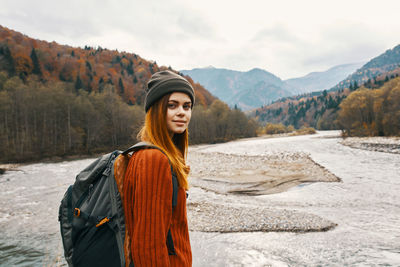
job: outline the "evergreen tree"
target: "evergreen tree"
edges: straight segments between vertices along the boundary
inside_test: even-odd
[[[78,90],[83,88],[83,85],[82,80],[81,80],[79,75],[77,75],[76,81],[75,84],[75,88],[77,93],[78,91]]]
[[[14,59],[8,46],[6,45],[0,48],[0,54],[4,54],[3,55],[6,60],[7,63],[8,61],[8,66],[7,71],[8,71],[10,76],[11,76],[15,75],[16,71],[15,68],[15,64]]]
[[[89,61],[86,61],[86,66],[90,73],[91,71],[92,73],[92,67]]]
[[[123,95],[124,93],[124,89],[125,91],[124,87],[123,82],[120,76],[119,81],[120,94]]]
[[[36,52],[34,48],[33,47],[30,56],[33,64],[33,68],[32,73],[37,75],[42,76],[42,73],[38,57],[37,56]]]
[[[108,79],[107,83],[111,85],[114,85],[114,83],[113,83],[111,74],[108,73]]]
[[[102,76],[99,81],[98,91],[99,93],[103,92],[104,86],[104,80]]]
[[[133,67],[133,63],[130,59],[129,64],[127,67],[127,71],[129,75],[133,75],[134,73]]]
[[[371,79],[368,79],[366,83],[363,85],[368,88],[372,88]],[[353,92],[355,90],[353,87]],[[376,83],[375,79],[374,82],[375,83]]]

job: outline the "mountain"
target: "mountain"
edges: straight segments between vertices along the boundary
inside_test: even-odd
[[[400,67],[400,45],[397,46],[384,52],[384,53],[374,58],[368,62],[359,69],[330,89],[330,91],[334,91],[350,87],[350,86],[355,84],[359,85],[370,82],[378,76],[383,74],[394,70]]]
[[[152,74],[158,71],[168,69],[164,66],[158,66],[156,62],[143,59],[137,54],[105,49],[99,47],[95,48],[86,46],[82,48],[65,45],[34,39],[13,30],[0,26],[0,73],[5,72],[10,77],[17,76],[25,82],[32,76],[36,76],[43,85],[59,81],[71,84],[77,92],[83,90],[89,92],[101,92],[108,88],[120,95],[125,102],[131,105],[144,103],[144,89],[148,80]],[[186,77],[196,90],[197,103],[208,106],[214,101],[215,97],[199,84],[194,83],[190,77]]]
[[[254,110],[253,115],[261,122],[290,124],[298,128],[304,126],[312,126],[321,129],[337,129],[338,125],[336,123],[337,116],[340,105],[344,99],[359,88],[374,89],[380,88],[387,83],[391,85],[390,81],[400,76],[400,45],[397,46],[374,58],[329,90],[326,90],[288,97],[279,99],[270,105]],[[386,105],[386,102],[382,102],[381,105]]]
[[[287,125],[292,125],[296,128],[306,127],[310,126],[322,130],[327,130],[338,129],[339,126],[337,122],[338,114],[342,103],[350,95],[356,91],[360,97],[358,104],[352,107],[353,111],[359,115],[361,109],[365,109],[366,105],[375,108],[381,107],[381,111],[386,117],[385,110],[393,109],[396,105],[388,103],[397,101],[396,89],[394,86],[399,86],[400,67],[389,72],[386,72],[376,77],[372,83],[366,83],[360,87],[357,86],[333,91],[316,92],[307,94],[283,98],[267,106],[254,110],[251,115],[255,117],[259,122],[266,123],[281,123]],[[369,118],[382,119],[382,114],[378,115],[368,113],[367,115],[363,114],[365,121]],[[395,125],[397,120],[391,115],[392,121],[383,120],[382,124]],[[372,89],[379,89],[386,86],[385,92],[392,90],[392,94],[375,91],[369,91]],[[381,95],[383,99],[388,98],[384,101],[379,100],[375,101],[375,105],[371,105],[371,100]],[[372,93],[360,93],[361,90]],[[355,121],[354,125],[361,123]],[[359,105],[364,102],[365,105]],[[360,109],[357,110],[358,105]]]
[[[347,64],[335,66],[325,71],[321,72],[314,72],[310,73],[303,77],[289,79],[284,81],[289,85],[297,89],[302,93],[307,93],[317,91],[327,90],[331,88],[347,77],[350,74],[355,72],[359,68],[363,66],[366,62],[358,63]]]
[[[249,71],[245,72],[231,70],[227,69],[209,67],[189,70],[181,70],[180,72],[191,77],[194,81],[198,82],[206,88],[213,94],[231,106],[236,105],[242,109],[247,110],[265,105],[281,97],[289,96],[300,92],[284,82],[279,78],[271,73],[261,69],[255,68]]]
[[[198,68],[190,70],[180,70],[181,73],[188,75],[208,89],[213,94],[231,106],[236,105],[242,109],[248,110],[260,107],[270,103],[280,98],[306,93],[328,89],[334,86],[356,70],[364,63],[354,63],[336,66],[322,72],[313,72],[303,77],[283,80],[269,72],[261,69],[256,68],[246,72],[215,68],[211,66],[204,68]]]

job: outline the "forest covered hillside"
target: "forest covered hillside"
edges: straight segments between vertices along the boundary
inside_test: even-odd
[[[400,78],[396,76],[396,78],[385,81],[382,85],[376,88],[364,86],[353,92],[345,99],[341,102],[337,118],[337,123],[340,129],[342,129],[346,136],[400,136]]]
[[[306,127],[310,126],[315,128],[324,130],[333,129],[343,129],[343,123],[338,122],[338,115],[340,110],[344,107],[342,103],[347,97],[360,90],[377,90],[383,86],[397,88],[399,84],[390,81],[397,80],[400,74],[400,67],[391,71],[386,72],[373,78],[360,86],[355,82],[350,84],[349,88],[340,89],[336,91],[327,91],[312,93],[281,99],[269,105],[253,111],[252,115],[256,117],[259,122],[266,123],[281,123],[285,125],[292,125],[297,128]],[[394,105],[384,100],[380,105],[383,110],[391,110],[388,105]],[[398,109],[394,114],[398,114],[400,111],[399,105],[395,105]],[[359,101],[357,105],[368,105]],[[348,128],[349,121],[347,119],[346,126]],[[347,100],[347,105],[350,105],[350,100]],[[381,135],[384,131],[378,131]],[[355,121],[353,123],[357,124],[359,122]],[[393,135],[393,130],[389,133]],[[344,121],[343,115],[341,120]]]
[[[107,85],[112,85],[117,93],[129,104],[141,104],[144,99],[144,89],[147,81],[152,74],[160,70],[167,69],[167,67],[159,67],[156,62],[145,60],[135,53],[120,52],[116,50],[110,50],[99,47],[95,48],[86,46],[83,48],[78,48],[34,39],[13,30],[0,26],[0,71],[6,71],[9,76],[18,76],[24,81],[31,75],[37,75],[42,83],[58,81],[73,83],[75,90],[82,89],[88,92],[102,92]],[[202,86],[193,82],[191,78],[186,76],[196,90],[197,103],[207,106],[211,104],[215,98]]]
[[[159,66],[154,62],[143,59],[137,54],[90,47],[79,48],[34,39],[12,30],[0,26],[0,146],[2,150],[0,162],[12,162],[35,161],[47,158],[89,155],[120,149],[124,149],[138,141],[137,136],[145,116],[143,105],[145,84],[154,72],[167,69],[173,70],[169,67]],[[192,113],[192,118],[189,128],[190,144],[222,142],[244,137],[251,137],[256,135],[257,122],[248,118],[241,110],[230,108],[189,77],[185,76],[195,89],[196,103]]]
[[[398,45],[393,48],[386,51],[382,54],[372,59],[364,65],[359,69],[350,75],[345,79],[330,89],[329,91],[336,91],[341,89],[348,88],[355,83],[359,85],[370,82],[377,77],[395,70],[400,67],[400,45]]]

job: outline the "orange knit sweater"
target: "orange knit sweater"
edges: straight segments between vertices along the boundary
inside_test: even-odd
[[[126,258],[132,258],[135,267],[146,266],[192,266],[192,258],[187,221],[186,200],[186,193],[184,189],[179,187],[178,192],[177,205],[172,213],[172,193],[173,195],[171,168],[168,159],[163,153],[156,149],[146,149],[135,152],[130,159],[124,175],[122,193],[123,201],[125,212],[127,234],[125,240],[125,246]],[[169,228],[171,232],[176,255],[169,255],[166,243]]]

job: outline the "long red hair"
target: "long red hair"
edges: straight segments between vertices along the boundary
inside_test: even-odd
[[[160,148],[165,153],[169,160],[175,173],[176,173],[179,185],[186,190],[188,190],[188,180],[189,168],[186,164],[186,160],[188,145],[188,128],[182,134],[174,134],[172,139],[168,131],[166,117],[168,100],[171,94],[168,94],[164,96],[150,107],[146,114],[144,125],[137,136],[143,141],[148,142]]]

